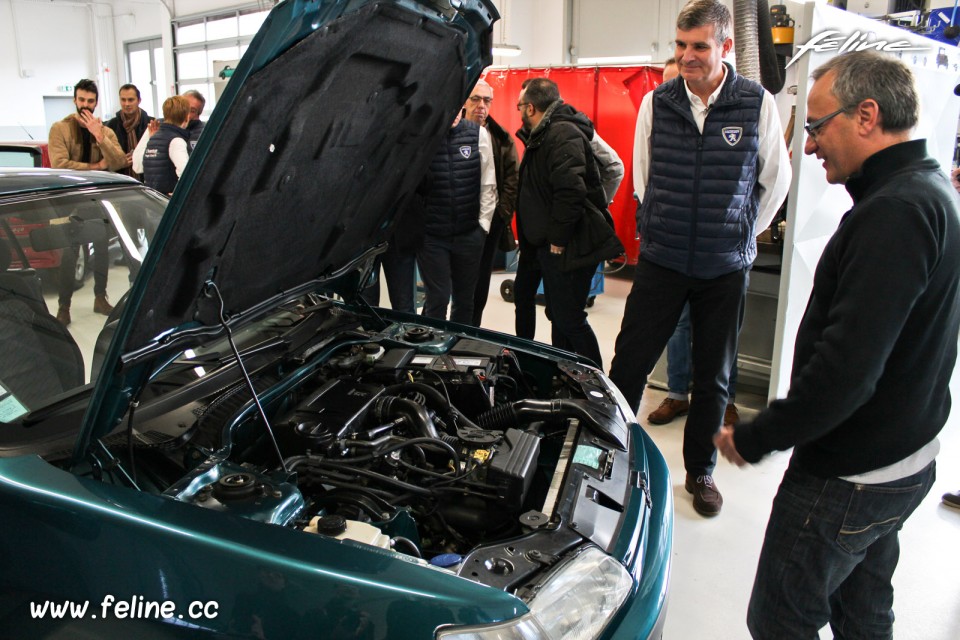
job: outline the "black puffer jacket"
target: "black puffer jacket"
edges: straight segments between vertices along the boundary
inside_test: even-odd
[[[569,242],[584,211],[585,201],[589,198],[599,209],[605,209],[606,201],[599,175],[589,142],[594,133],[594,126],[586,116],[561,100],[548,107],[542,120],[532,132],[522,129],[516,134],[527,147],[521,162],[517,212],[519,229],[524,241],[521,246],[541,247],[549,244],[565,247]]]

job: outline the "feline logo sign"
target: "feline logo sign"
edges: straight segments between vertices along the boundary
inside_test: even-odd
[[[868,40],[868,34],[857,31],[849,35],[843,35],[837,30],[826,30],[810,38],[806,43],[799,46],[797,52],[786,66],[787,69],[804,55],[811,51],[819,53],[828,52],[834,52],[838,54],[871,49],[884,52],[895,53],[910,51],[929,51],[930,47],[917,47],[907,40],[890,41],[882,40]]]
[[[460,154],[465,158],[469,158],[471,155],[471,151],[472,151],[470,146],[461,146],[459,149]]]
[[[722,130],[723,139],[731,146],[736,146],[741,139],[743,130],[742,127],[724,127]]]

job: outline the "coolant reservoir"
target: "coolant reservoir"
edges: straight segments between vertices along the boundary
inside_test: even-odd
[[[369,524],[357,521],[348,520],[338,515],[327,515],[313,517],[308,526],[304,528],[305,532],[324,535],[343,540],[350,540],[386,549],[391,549],[390,537],[384,534],[377,528]]]

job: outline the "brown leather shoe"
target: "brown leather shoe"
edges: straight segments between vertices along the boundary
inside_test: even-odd
[[[95,297],[93,309],[96,314],[108,315],[112,312],[114,308],[108,301],[106,295],[99,295]]]
[[[70,306],[61,305],[57,311],[56,318],[62,325],[67,326],[71,324]]]
[[[695,477],[687,473],[685,483],[685,488],[687,492],[693,494],[693,506],[696,512],[705,517],[712,517],[718,515],[721,510],[723,502],[722,496],[714,483],[712,476],[708,475],[704,475]]]
[[[667,424],[676,418],[687,414],[690,406],[688,400],[680,400],[665,398],[657,409],[649,414],[648,418],[648,422],[658,425]]]
[[[739,413],[737,408],[734,403],[731,403],[726,406],[724,413],[723,420],[723,426],[731,426],[739,421]]]

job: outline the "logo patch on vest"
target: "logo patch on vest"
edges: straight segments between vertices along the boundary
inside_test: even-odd
[[[736,146],[739,142],[741,140],[743,131],[742,127],[726,127],[722,128],[722,136],[729,146]]]
[[[458,148],[460,153],[466,160],[470,157],[473,149],[469,146],[462,146]]]

